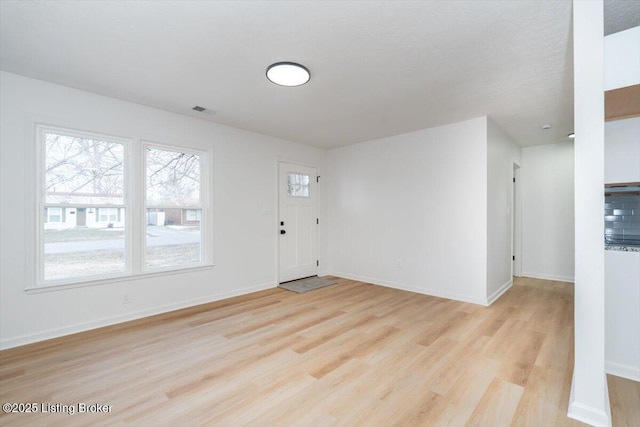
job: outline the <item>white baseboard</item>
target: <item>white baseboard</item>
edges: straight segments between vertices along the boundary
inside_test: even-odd
[[[510,288],[512,287],[513,283],[513,279],[510,279],[509,281],[504,284],[498,289],[490,295],[487,299],[486,305],[488,306],[492,304],[494,302],[501,296]]]
[[[61,328],[52,329],[36,333],[0,340],[0,350],[6,349],[73,334],[142,318],[203,304],[276,287],[278,285],[275,282],[213,294],[203,297],[187,300],[176,303],[154,307],[138,311],[109,317],[93,321],[80,323]]]
[[[606,373],[638,382],[640,382],[640,366],[627,365],[613,362],[609,361],[605,361],[605,367]]]
[[[338,272],[332,272],[326,274],[329,275],[340,277],[351,280],[355,280],[363,282],[386,287],[396,289],[408,291],[422,294],[432,296],[449,299],[476,304],[487,306],[487,302],[482,300],[467,296],[442,291],[429,288],[422,288],[395,282],[391,282],[374,278],[361,276]]]
[[[522,272],[521,276],[526,277],[544,280],[556,281],[574,283],[575,281],[574,277],[565,276],[561,276],[546,274],[542,274],[526,272]]]
[[[326,276],[331,275],[331,273],[323,269],[322,270],[318,272],[318,277],[322,277]]]
[[[575,372],[572,381],[569,404],[567,416],[569,417],[590,425],[600,427],[611,427],[611,415],[610,411],[608,387],[606,378],[604,382],[604,394],[606,412],[601,410],[579,402],[575,401]]]

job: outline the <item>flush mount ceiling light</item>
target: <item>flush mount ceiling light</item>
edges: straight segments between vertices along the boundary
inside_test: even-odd
[[[309,70],[305,67],[299,64],[291,62],[279,62],[271,65],[267,68],[266,75],[269,80],[275,84],[290,87],[299,86],[308,82],[310,78]]]
[[[571,133],[567,135],[569,137],[567,138],[574,139],[575,137],[575,133]]]

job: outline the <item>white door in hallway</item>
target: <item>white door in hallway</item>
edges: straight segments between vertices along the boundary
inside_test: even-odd
[[[284,282],[316,275],[318,270],[317,261],[317,172],[315,168],[288,163],[279,163],[279,282]]]

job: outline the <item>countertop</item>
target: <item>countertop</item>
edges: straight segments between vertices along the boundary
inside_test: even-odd
[[[636,252],[640,252],[640,246],[635,246],[621,245],[611,244],[609,245],[605,245],[605,250],[615,251]]]

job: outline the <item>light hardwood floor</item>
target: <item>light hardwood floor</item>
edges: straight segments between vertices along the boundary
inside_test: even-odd
[[[569,397],[573,355],[573,285],[529,279],[517,279],[514,287],[489,308],[346,280],[338,278],[338,285],[303,294],[273,289],[93,331],[0,352],[0,401],[75,405],[79,403],[111,405],[111,413],[1,414],[1,426],[77,425],[106,426],[313,425],[420,426],[583,426],[565,415]],[[610,377],[614,426],[640,426],[640,384]]]

